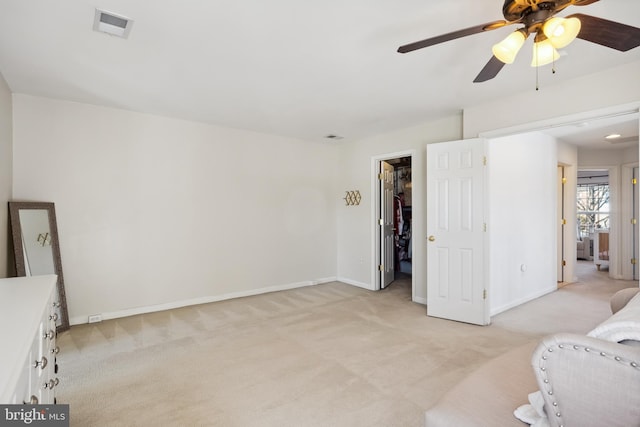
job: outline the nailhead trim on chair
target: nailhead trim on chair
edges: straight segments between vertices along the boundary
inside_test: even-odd
[[[545,390],[549,396],[553,396],[553,388],[546,374],[545,361],[549,360],[547,355],[543,354],[540,361],[539,368],[542,373],[543,381],[547,386]],[[635,361],[623,359],[622,357],[614,355],[610,355],[604,352],[597,353],[602,357],[607,357],[618,362],[635,369],[639,369],[639,363]],[[561,414],[559,406],[557,402],[553,400],[552,404],[555,410],[555,416],[560,419],[561,423],[559,427],[563,427]],[[571,350],[578,351],[582,348],[577,345],[571,345],[566,348],[564,344],[560,344],[556,347],[561,350]],[[592,350],[588,347],[584,347],[584,351],[591,354]],[[554,347],[547,348],[548,353],[554,353]]]

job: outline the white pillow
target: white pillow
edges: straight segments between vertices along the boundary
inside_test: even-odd
[[[514,416],[521,421],[533,427],[550,427],[550,425],[544,409],[544,402],[543,397],[540,391],[529,393],[528,398],[530,403],[518,407],[514,412]]]
[[[624,341],[640,341],[640,293],[635,296],[619,311],[587,334],[588,336],[618,343]]]

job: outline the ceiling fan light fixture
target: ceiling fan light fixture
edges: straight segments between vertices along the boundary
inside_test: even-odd
[[[544,41],[534,43],[533,50],[533,56],[531,64],[532,67],[538,67],[546,65],[558,60],[560,57],[560,55],[553,45],[549,39],[542,40]]]
[[[581,27],[581,23],[579,19],[574,17],[570,18],[554,17],[546,21],[542,29],[544,34],[545,34],[555,48],[562,48],[570,44],[576,38],[580,31]]]
[[[504,63],[509,64],[513,63],[517,54],[522,47],[526,39],[525,34],[519,30],[512,33],[503,40],[492,47],[492,51],[495,57]]]

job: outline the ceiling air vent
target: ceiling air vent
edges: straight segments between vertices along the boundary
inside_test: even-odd
[[[128,18],[105,11],[96,9],[93,29],[96,31],[105,33],[123,38],[127,38],[134,22]]]

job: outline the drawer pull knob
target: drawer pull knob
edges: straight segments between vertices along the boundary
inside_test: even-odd
[[[60,302],[54,301],[52,305],[52,306],[56,308],[59,307],[60,307]]]
[[[48,363],[48,362],[47,358],[43,356],[41,360],[36,360],[34,363],[34,368],[38,368],[39,367],[44,370]]]
[[[49,332],[46,332],[43,336],[44,339],[48,339],[47,338],[51,340],[55,337],[55,332],[53,330],[49,330]]]
[[[52,354],[58,354],[60,352],[60,348],[57,346],[54,348],[53,348],[50,350]]]
[[[55,313],[49,316],[49,318],[50,320],[57,321],[59,317],[57,313]]]
[[[28,404],[35,405],[39,403],[37,396],[33,395],[32,394],[29,401],[23,401],[24,404]]]
[[[57,378],[53,379],[50,379],[48,382],[44,383],[43,389],[52,389],[59,384],[59,379]]]

